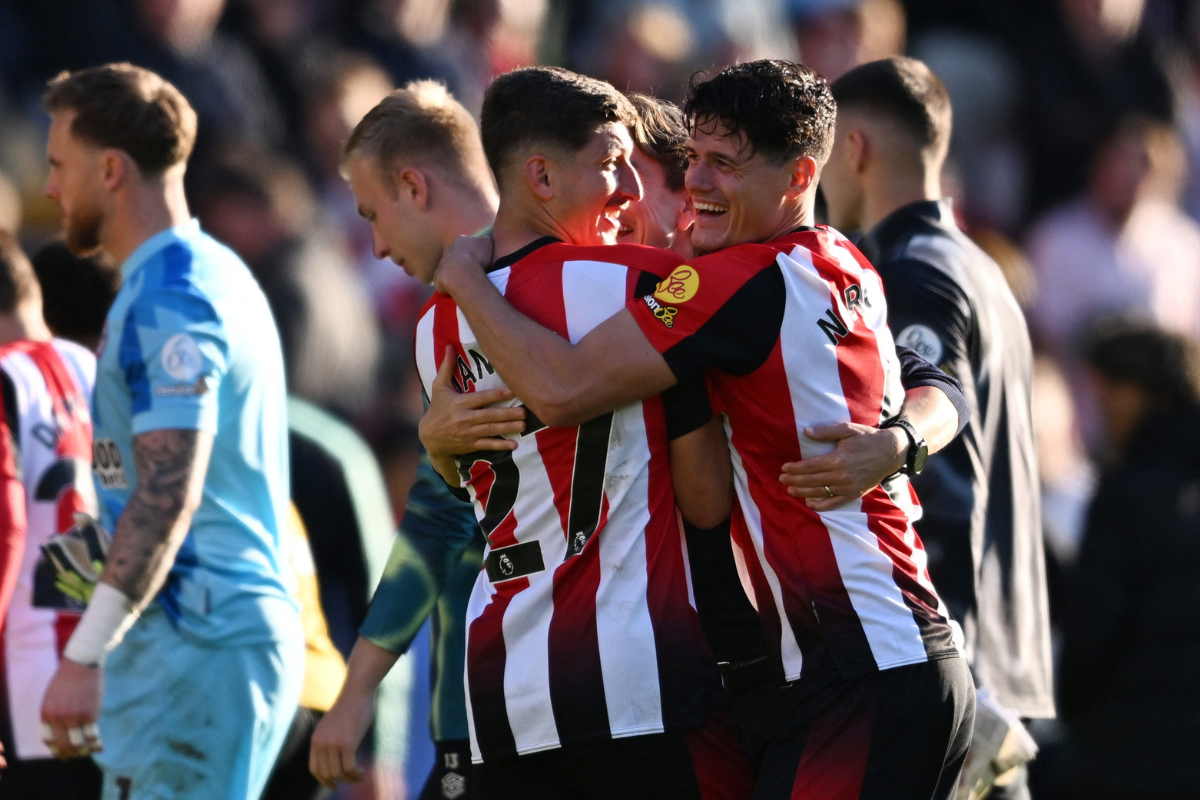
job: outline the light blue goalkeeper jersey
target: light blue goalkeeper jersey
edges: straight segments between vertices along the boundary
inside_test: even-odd
[[[158,599],[178,631],[206,643],[228,645],[302,638],[297,609],[281,560],[281,533],[289,486],[285,380],[279,337],[265,297],[245,264],[231,251],[201,231],[195,220],[147,239],[121,266],[123,284],[109,313],[99,355],[93,405],[94,442],[93,469],[104,525],[113,531],[138,479],[131,446],[134,435],[161,429],[201,430],[215,435],[201,503]]]

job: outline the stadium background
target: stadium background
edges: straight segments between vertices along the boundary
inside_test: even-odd
[[[45,81],[59,71],[123,59],[153,69],[179,86],[199,111],[200,138],[188,175],[189,200],[206,229],[242,254],[271,296],[287,348],[290,391],[350,421],[374,447],[398,519],[415,469],[420,401],[411,361],[411,329],[428,290],[371,254],[371,236],[337,170],[341,147],[352,125],[389,90],[415,78],[441,78],[475,112],[491,75],[525,64],[561,64],[628,88],[680,100],[689,75],[743,58],[798,58],[832,80],[859,63],[902,52],[924,59],[945,80],[955,106],[955,127],[946,181],[967,231],[1002,264],[1030,319],[1039,355],[1035,396],[1053,616],[1078,546],[1095,476],[1105,457],[1095,399],[1081,367],[1080,344],[1093,322],[1110,313],[1141,317],[1194,338],[1200,330],[1200,5],[1186,0],[677,0],[666,2],[611,0],[0,0],[0,227],[17,231],[30,251],[56,234],[55,206],[41,196],[47,118],[38,107]],[[419,788],[434,755],[428,733],[427,636],[397,668],[409,700],[392,708],[404,725],[404,771],[396,781]],[[354,640],[356,603],[338,603],[338,577],[325,575],[321,589],[335,642],[347,654]],[[1036,797],[1055,798],[1054,752],[1070,731],[1058,723],[1040,723],[1034,730],[1046,750],[1035,777]],[[370,788],[356,788],[338,796],[371,797]]]

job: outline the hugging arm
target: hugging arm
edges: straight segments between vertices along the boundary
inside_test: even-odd
[[[481,267],[491,255],[481,256],[483,245],[470,237],[460,237],[444,255],[436,277],[437,289],[452,295],[493,365],[511,389],[537,417],[550,426],[575,426],[621,406],[659,393],[678,382],[670,367],[647,339],[627,309],[605,321],[574,345],[515,310],[493,285]]]

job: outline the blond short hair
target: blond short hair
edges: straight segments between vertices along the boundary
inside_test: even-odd
[[[441,83],[429,80],[413,81],[390,93],[364,116],[353,130],[344,149],[343,162],[352,156],[370,158],[377,164],[386,185],[393,186],[395,173],[403,165],[438,166],[449,179],[468,185],[491,181],[477,125],[470,114]]]

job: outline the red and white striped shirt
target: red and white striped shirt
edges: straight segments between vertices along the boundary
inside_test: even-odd
[[[92,428],[88,407],[95,375],[95,356],[79,345],[57,339],[50,342],[16,341],[0,347],[0,491],[0,610],[3,614],[3,660],[7,694],[3,699],[14,741],[3,743],[24,760],[52,757],[41,738],[40,707],[47,685],[57,669],[62,650],[78,622],[85,605],[61,593],[55,586],[56,569],[40,552],[40,544],[72,526],[75,511],[97,515],[96,496],[91,476]]]
[[[466,684],[473,757],[477,762],[498,755],[535,752],[583,741],[693,729],[706,720],[705,681],[715,679],[715,669],[690,599],[682,537],[674,507],[662,402],[656,397],[622,407],[578,427],[548,428],[531,418],[514,451],[482,452],[460,457],[457,463],[490,546],[468,607]],[[543,239],[491,267],[490,279],[517,310],[573,342],[638,299],[640,294],[679,263],[673,253],[635,246],[580,247]],[[424,310],[416,331],[417,366],[428,393],[448,343],[458,355],[457,389],[468,392],[504,386],[452,298],[436,294]]]
[[[768,243],[737,246],[681,265],[631,310],[640,327],[681,381],[705,369],[723,404],[739,503],[733,518],[735,553],[770,640],[775,642],[789,681],[815,670],[826,652],[843,676],[959,655],[961,635],[930,581],[923,547],[911,524],[920,512],[906,477],[895,477],[858,500],[830,512],[817,512],[788,494],[778,480],[782,464],[826,453],[834,446],[805,437],[805,426],[845,422],[875,426],[898,413],[905,397],[880,280],[866,259],[841,235],[825,226],[795,232]]]

